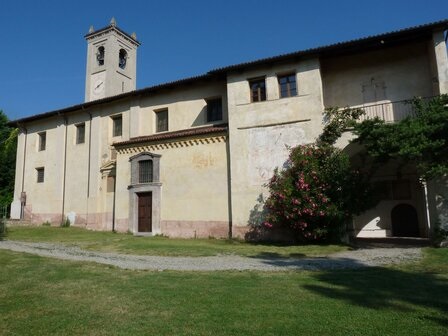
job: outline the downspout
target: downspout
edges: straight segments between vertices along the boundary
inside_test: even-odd
[[[18,125],[24,130],[25,136],[24,144],[23,157],[23,165],[22,174],[21,193],[21,197],[24,190],[24,186],[25,172],[26,156],[27,140],[28,132],[26,127],[24,126],[22,126]],[[22,201],[22,198],[21,201],[21,210],[20,219],[23,220],[24,218],[24,212],[25,202]]]
[[[89,212],[89,208],[90,188],[90,181],[91,161],[91,148],[92,128],[92,114],[91,112],[87,112],[89,116],[89,135],[88,156],[88,160],[87,181],[87,188],[86,209],[86,227],[88,223]]]
[[[421,179],[420,182],[422,184],[424,192],[425,202],[425,211],[427,226],[428,232],[428,236],[431,237],[431,224],[430,220],[429,203],[428,195],[427,182],[425,179]]]
[[[232,182],[231,173],[231,164],[230,149],[229,132],[228,130],[226,142],[227,156],[227,172],[228,178],[227,176],[228,192],[228,214],[229,220],[228,235],[228,239],[232,239],[233,235],[233,231],[232,210],[232,191],[231,186]]]
[[[67,118],[66,116],[62,116],[64,121],[64,126],[65,126],[64,130],[65,134],[64,139],[65,137],[64,150],[63,171],[63,179],[62,184],[63,188],[62,195],[62,204],[61,221],[61,225],[64,221],[65,209],[65,201],[66,181],[66,176],[67,146]]]
[[[115,164],[115,174],[114,179],[113,194],[113,198],[112,215],[112,232],[115,232],[115,219],[116,195],[116,187],[117,171],[117,167]]]

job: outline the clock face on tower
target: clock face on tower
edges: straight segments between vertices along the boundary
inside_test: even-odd
[[[93,93],[97,95],[104,91],[104,81],[102,80],[96,80],[94,84]]]
[[[105,74],[106,73],[102,72],[101,73],[93,74],[91,77],[90,93],[91,99],[97,99],[104,98],[105,96]]]

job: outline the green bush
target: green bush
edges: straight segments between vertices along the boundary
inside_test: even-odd
[[[371,196],[370,185],[360,172],[351,167],[348,156],[341,151],[330,145],[320,145],[311,144],[292,147],[287,164],[287,168],[275,171],[274,175],[267,186],[270,194],[265,203],[267,211],[265,220],[262,224],[266,230],[286,229],[294,233],[296,241],[305,242],[325,242],[339,240],[345,228],[345,224],[355,215],[371,207],[374,201]]]
[[[70,223],[71,224],[69,219],[68,217],[64,217],[66,218],[61,222],[60,227],[65,228],[66,228],[70,227]]]
[[[0,241],[5,239],[7,236],[7,230],[6,219],[2,217],[0,217]]]

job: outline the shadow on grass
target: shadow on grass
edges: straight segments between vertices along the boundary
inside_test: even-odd
[[[448,282],[446,278],[439,277],[435,274],[422,272],[414,272],[378,267],[359,270],[345,270],[320,272],[310,275],[318,281],[318,285],[305,285],[306,289],[325,297],[347,302],[354,305],[375,309],[391,309],[403,311],[412,311],[424,309],[431,309],[424,314],[424,318],[448,327]],[[434,310],[441,315],[434,316]]]
[[[344,258],[312,257],[297,253],[292,253],[288,256],[280,255],[276,253],[260,253],[249,258],[259,259],[262,263],[276,267],[280,267],[285,270],[316,270],[355,269],[368,267],[368,265],[357,260],[349,258]]]

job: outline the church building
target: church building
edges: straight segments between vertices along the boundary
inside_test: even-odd
[[[389,122],[399,121],[411,113],[407,101],[415,97],[430,97],[448,92],[448,62],[446,44],[447,20],[378,35],[220,68],[197,76],[141,89],[136,89],[137,52],[140,44],[135,34],[125,33],[113,19],[107,27],[97,30],[91,28],[86,36],[87,54],[85,103],[19,119],[10,123],[19,128],[14,199],[11,209],[11,218],[27,220],[37,225],[47,221],[56,225],[67,219],[72,225],[97,230],[114,230],[142,235],[162,234],[173,237],[244,237],[250,220],[266,190],[265,185],[276,167],[282,167],[288,155],[287,147],[314,142],[324,128],[323,112],[326,107],[362,107],[366,118],[378,116]],[[357,217],[353,224],[354,235],[361,237],[416,236],[427,237],[435,223],[448,220],[448,189],[446,183],[422,182],[412,168],[397,175],[392,166],[380,170],[374,178],[385,187],[383,199],[376,207]],[[348,132],[338,143],[355,161],[360,149],[349,144]]]

